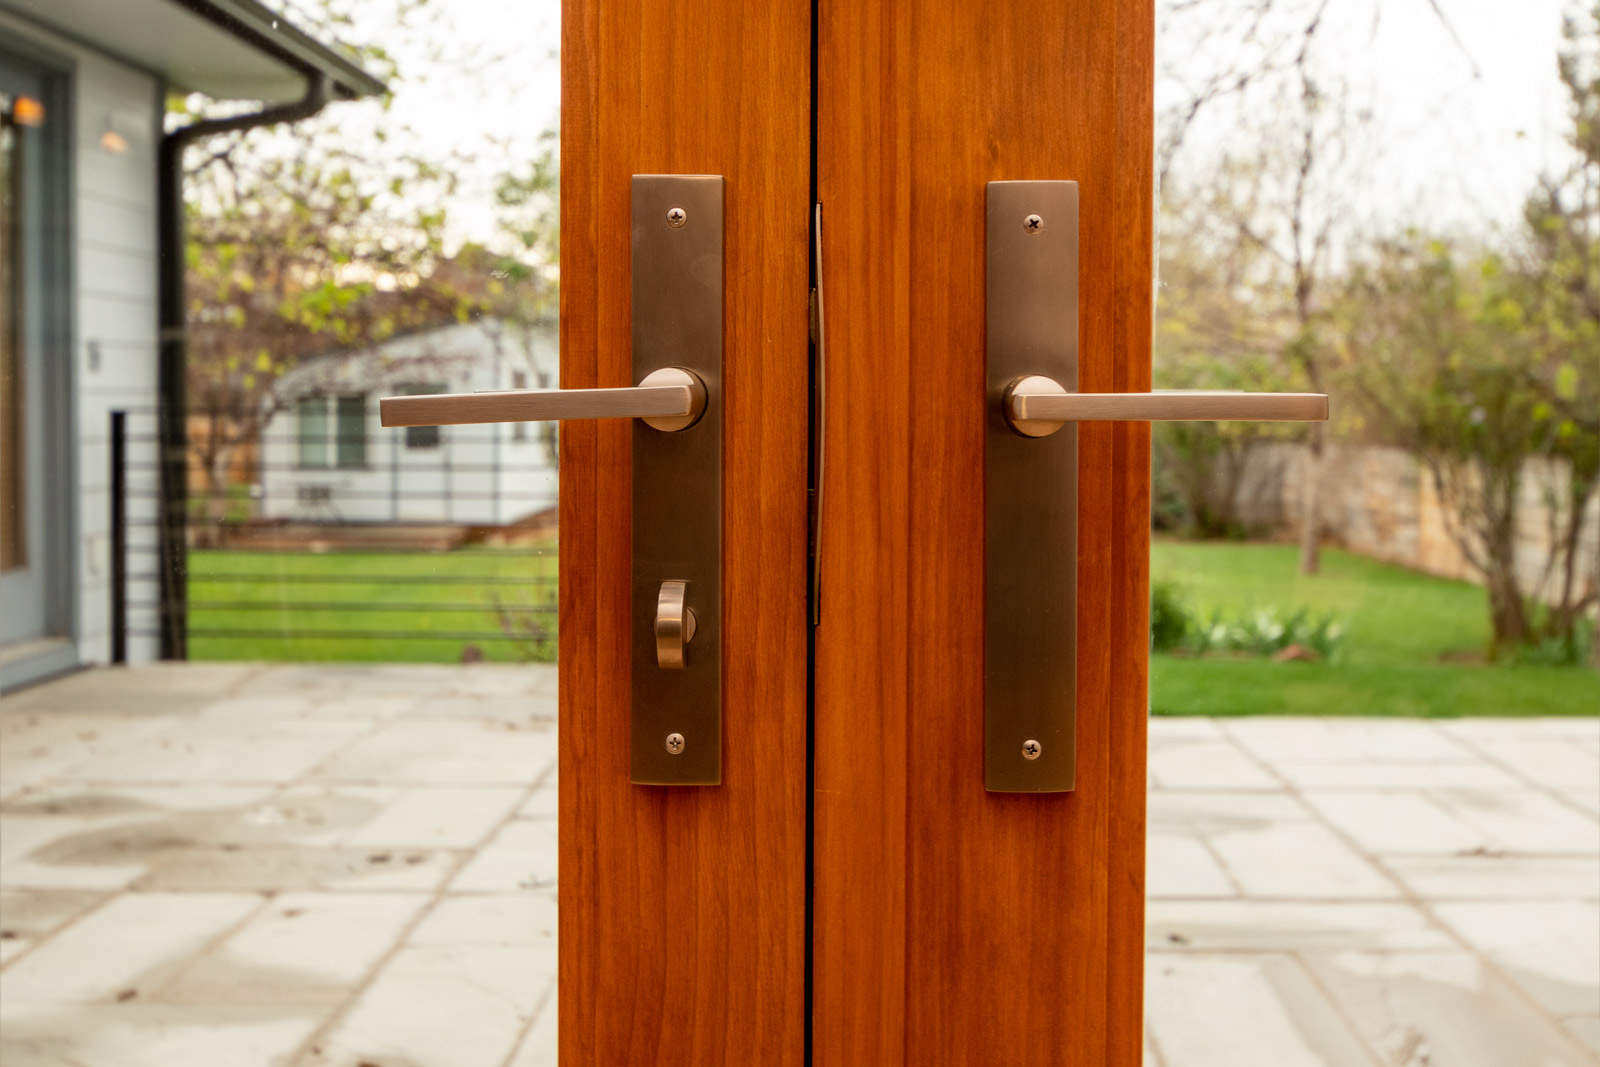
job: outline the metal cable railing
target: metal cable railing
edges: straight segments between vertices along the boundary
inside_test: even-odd
[[[372,428],[357,435],[278,419],[249,441],[206,456],[205,425],[190,419],[190,449],[173,468],[187,471],[187,499],[175,508],[164,494],[156,411],[128,408],[111,413],[105,445],[108,465],[106,484],[85,489],[109,497],[112,658],[125,660],[131,648],[178,647],[190,659],[539,660],[555,658],[557,577],[555,536],[556,468],[553,437],[508,427],[456,428],[406,439],[407,430]],[[172,546],[181,546],[182,559],[172,566]]]

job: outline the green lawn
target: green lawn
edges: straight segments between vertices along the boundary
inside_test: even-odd
[[[1152,546],[1152,576],[1177,580],[1190,606],[1205,616],[1218,607],[1231,614],[1252,607],[1336,612],[1349,633],[1337,663],[1151,657],[1151,701],[1156,714],[1322,714],[1402,716],[1600,714],[1600,673],[1586,668],[1458,662],[1481,655],[1489,639],[1484,594],[1474,585],[1437,579],[1336,551],[1325,551],[1321,575],[1301,577],[1294,546],[1161,541]],[[557,563],[554,543],[531,550],[465,549],[440,553],[195,551],[190,555],[190,658],[203,660],[460,662],[464,645],[475,645],[490,661],[553,660]],[[549,632],[542,641],[505,641],[494,596],[520,619],[533,618]]]
[[[1190,606],[1205,616],[1218,607],[1226,612],[1268,607],[1336,612],[1348,633],[1337,663],[1276,663],[1262,659],[1198,659],[1156,654],[1151,663],[1151,701],[1153,713],[1219,715],[1262,714],[1427,716],[1600,714],[1600,674],[1588,668],[1458,662],[1482,657],[1489,635],[1485,595],[1480,586],[1435,578],[1334,550],[1324,551],[1320,575],[1300,576],[1296,546],[1158,541],[1152,547],[1152,578],[1176,580]]]
[[[469,548],[446,552],[329,552],[195,551],[190,554],[190,659],[200,660],[461,662],[464,646],[475,645],[489,661],[554,660],[557,556],[553,543],[533,549],[510,550]],[[514,620],[535,620],[549,632],[546,640],[505,640],[495,597]],[[354,630],[366,636],[336,636]]]

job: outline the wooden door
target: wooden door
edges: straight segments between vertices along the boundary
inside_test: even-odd
[[[642,173],[720,174],[725,178],[723,402],[722,783],[701,789],[636,786],[629,783],[630,428],[624,420],[564,423],[561,439],[559,1042],[563,1065],[795,1065],[804,1055],[806,934],[808,247],[810,191],[810,1],[568,0],[563,13],[561,385],[567,387],[630,386],[630,177]]]
[[[1148,389],[1151,327],[1153,13],[1149,0],[763,0],[565,0],[562,159],[562,385],[629,385],[629,176],[636,173],[721,173],[726,181],[723,784],[700,790],[628,784],[629,440],[625,425],[569,423],[562,436],[560,1047],[564,1064],[1132,1065],[1140,1059],[1149,447],[1146,424],[1091,424],[1079,431],[1078,786],[1070,795],[989,795],[983,785],[984,203],[990,179],[1076,179],[1081,194],[1081,389]],[[824,206],[826,420],[808,424],[808,225],[813,198]],[[807,629],[808,434],[824,435],[820,625]]]
[[[1136,391],[1149,388],[1152,302],[1152,6],[1149,0],[939,0],[919,3],[818,0],[817,180],[823,210],[828,375],[820,620],[815,659],[814,1063],[828,1067],[963,1064],[1132,1066],[1140,1061],[1145,757],[1149,424],[1086,423],[1079,428],[1077,787],[1071,794],[986,794],[983,770],[985,184],[991,180],[1076,179],[1080,197],[1080,389]]]

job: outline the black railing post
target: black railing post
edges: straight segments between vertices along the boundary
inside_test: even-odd
[[[185,213],[183,159],[185,146],[204,137],[304,119],[318,113],[332,97],[333,86],[325,72],[308,75],[302,99],[243,114],[195,121],[162,135],[158,163],[158,320],[159,324],[158,383],[159,404],[157,432],[160,478],[159,546],[161,659],[187,660],[187,584],[188,460],[185,327],[187,319]]]
[[[160,659],[187,660],[187,591],[188,449],[186,415],[186,351],[185,226],[182,176],[183,138],[171,133],[163,139],[159,161],[159,312],[158,401],[157,420],[158,508]]]
[[[451,445],[454,438],[441,429],[441,453],[444,514],[444,522],[448,524],[452,520],[453,504],[453,471],[451,461]]]
[[[111,411],[110,416],[109,441],[110,463],[109,479],[110,487],[110,659],[113,664],[127,663],[127,586],[126,411]]]

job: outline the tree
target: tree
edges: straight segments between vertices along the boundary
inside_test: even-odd
[[[258,441],[263,427],[293,400],[276,389],[283,376],[311,355],[377,344],[396,334],[460,318],[471,309],[462,293],[429,277],[439,256],[438,227],[443,218],[403,219],[383,210],[351,169],[302,149],[289,154],[250,155],[242,138],[229,148],[214,149],[190,172],[186,285],[189,303],[187,385],[190,424],[200,415],[200,433],[191,435],[191,449],[207,480],[208,537],[214,539],[223,516],[231,458],[239,447]]]
[[[1157,138],[1155,160],[1158,189],[1164,189],[1194,127],[1212,112],[1233,104],[1241,114],[1290,90],[1310,58],[1326,17],[1336,9],[1367,8],[1355,15],[1375,29],[1383,16],[1383,1],[1323,0],[1162,0],[1157,5]],[[1469,63],[1475,78],[1480,72],[1437,0],[1426,0],[1442,32]]]
[[[1543,176],[1525,204],[1522,228],[1505,253],[1411,232],[1381,243],[1350,275],[1341,311],[1345,382],[1359,395],[1373,434],[1416,452],[1438,493],[1450,534],[1466,559],[1485,576],[1496,652],[1531,644],[1551,644],[1576,660],[1578,621],[1596,602],[1597,560],[1580,587],[1586,517],[1600,488],[1600,3],[1588,13],[1566,19],[1558,69],[1571,101],[1570,166]],[[1518,569],[1519,513],[1526,478],[1539,475],[1549,522],[1545,560],[1531,575]]]
[[[1280,114],[1270,116],[1259,139],[1257,166],[1264,177],[1252,214],[1239,221],[1242,234],[1254,242],[1278,265],[1278,282],[1288,294],[1293,326],[1284,338],[1280,356],[1314,392],[1327,390],[1329,352],[1325,337],[1327,283],[1351,218],[1348,193],[1357,186],[1351,171],[1364,117],[1354,112],[1346,86],[1336,80],[1318,75],[1308,57],[1313,38],[1308,34],[1304,49],[1293,66],[1295,92],[1285,99]],[[1319,571],[1322,527],[1320,494],[1326,439],[1325,425],[1311,422],[1306,429],[1306,460],[1302,483],[1300,571],[1306,575]]]
[[[1343,297],[1345,384],[1357,397],[1377,437],[1410,450],[1423,463],[1438,496],[1447,530],[1465,559],[1485,577],[1495,652],[1551,640],[1562,642],[1572,654],[1577,617],[1594,600],[1594,589],[1575,589],[1575,553],[1581,541],[1582,517],[1595,490],[1596,439],[1528,383],[1552,360],[1535,277],[1521,272],[1504,256],[1410,233],[1382,244],[1369,262],[1355,268]],[[1557,479],[1570,501],[1551,500],[1557,523],[1542,575],[1529,585],[1518,566],[1520,506],[1530,458],[1564,460],[1566,474]]]
[[[1598,1],[1588,12],[1568,14],[1563,23],[1563,47],[1558,57],[1558,74],[1569,95],[1572,124],[1566,136],[1574,157],[1565,171],[1545,174],[1524,207],[1525,238],[1518,266],[1527,283],[1539,357],[1526,372],[1536,393],[1547,406],[1550,429],[1547,453],[1566,463],[1565,483],[1547,488],[1553,550],[1542,581],[1549,607],[1546,634],[1574,650],[1576,619],[1600,598],[1592,581],[1583,589],[1578,586],[1585,517],[1591,500],[1600,488],[1600,5]],[[1600,627],[1595,625],[1592,660],[1600,664]],[[1591,575],[1600,574],[1600,559],[1592,559]]]
[[[1258,242],[1246,236],[1240,220],[1249,216],[1260,177],[1259,171],[1236,165],[1217,174],[1201,196],[1170,187],[1164,197],[1156,341],[1158,376],[1162,388],[1215,388],[1269,391],[1294,387],[1293,370],[1279,357],[1293,331],[1293,316],[1276,283],[1277,270]],[[1158,423],[1154,430],[1155,468],[1158,492],[1178,497],[1182,525],[1192,537],[1241,536],[1246,530],[1238,512],[1244,477],[1266,442],[1292,438],[1298,431],[1291,424],[1199,421]]]
[[[1526,642],[1530,633],[1526,605],[1516,569],[1517,509],[1524,463],[1539,451],[1538,400],[1516,372],[1530,357],[1526,321],[1500,259],[1486,254],[1462,254],[1446,242],[1412,234],[1383,243],[1370,263],[1357,267],[1345,292],[1347,382],[1359,396],[1381,438],[1412,451],[1425,466],[1437,491],[1450,535],[1468,562],[1486,576],[1495,646],[1501,648]]]
[[[373,104],[337,104],[292,130],[262,129],[220,137],[191,148],[186,158],[188,339],[187,380],[193,462],[206,474],[209,523],[203,536],[215,539],[225,510],[228,474],[236,450],[257,442],[265,425],[295,399],[278,388],[285,375],[314,355],[371,348],[395,336],[490,314],[509,333],[553,307],[555,244],[532,218],[503,251],[468,245],[449,255],[446,208],[477,159],[456,154],[444,159],[399,123],[385,121],[390,97]],[[390,45],[407,40],[424,54],[435,27],[426,1],[403,0],[387,30]],[[350,0],[323,0],[307,16],[322,34],[351,27]],[[554,186],[553,151],[544,141],[522,200],[531,204]],[[169,102],[170,122],[218,114],[236,107],[189,96]],[[368,45],[357,57],[383,73],[392,89],[406,80],[388,49]],[[351,108],[378,109],[369,131],[349,119]],[[418,378],[433,378],[432,355],[412,358]],[[388,379],[401,369],[368,360],[359,364]],[[345,375],[338,384],[345,389],[363,388]],[[297,392],[308,386],[307,373],[296,374]]]
[[[1329,279],[1351,228],[1350,192],[1361,187],[1354,170],[1370,117],[1353,103],[1354,94],[1337,69],[1320,55],[1320,38],[1332,0],[1248,0],[1236,27],[1202,14],[1203,5],[1173,2],[1165,17],[1202,19],[1195,51],[1220,51],[1227,61],[1215,64],[1180,98],[1188,102],[1164,113],[1157,169],[1165,175],[1197,114],[1226,96],[1234,98],[1237,135],[1211,159],[1190,167],[1238,190],[1229,197],[1229,218],[1240,240],[1253,244],[1260,253],[1254,294],[1289,314],[1272,359],[1291,371],[1304,387],[1325,391],[1328,348],[1324,334]],[[1306,453],[1300,505],[1301,571],[1314,574],[1320,565],[1320,492],[1326,428],[1314,423],[1305,429]]]

